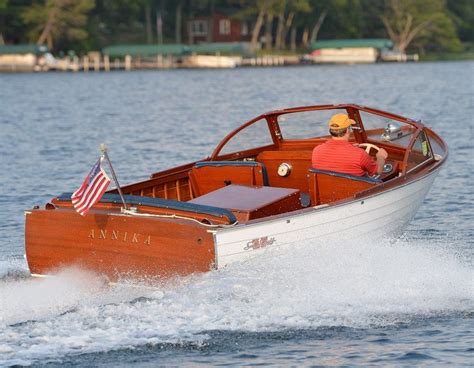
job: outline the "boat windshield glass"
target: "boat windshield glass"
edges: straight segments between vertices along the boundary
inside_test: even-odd
[[[274,143],[266,120],[263,118],[248,126],[237,133],[226,143],[219,153],[219,155],[223,155],[248,150],[255,148],[271,145]]]
[[[287,140],[296,139],[306,139],[319,137],[328,135],[328,126],[327,124],[332,115],[340,113],[348,114],[345,109],[333,109],[331,110],[316,110],[290,113],[279,115],[277,119],[283,139]]]
[[[407,148],[416,129],[414,126],[398,121],[390,119],[385,117],[362,111],[360,111],[360,114],[362,121],[368,140],[375,142],[389,142],[402,147]]]
[[[414,168],[418,166],[424,162],[432,158],[432,153],[430,149],[430,145],[428,143],[426,134],[422,131],[418,136],[414,144],[408,157],[407,166],[407,170],[409,171]]]

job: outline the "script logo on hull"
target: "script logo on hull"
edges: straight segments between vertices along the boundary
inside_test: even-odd
[[[244,247],[244,250],[250,250],[250,249],[254,250],[266,247],[266,246],[271,245],[276,241],[274,237],[269,238],[268,236],[264,236],[266,237],[257,238],[247,242],[246,247]]]

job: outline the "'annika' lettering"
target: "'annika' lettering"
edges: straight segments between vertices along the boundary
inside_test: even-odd
[[[104,240],[106,239],[139,244],[147,245],[151,245],[151,236],[132,232],[113,230],[107,230],[99,229],[97,232],[95,229],[91,229],[89,233],[88,238],[93,239],[99,239]]]

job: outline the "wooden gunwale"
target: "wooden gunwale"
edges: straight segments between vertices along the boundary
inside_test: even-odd
[[[233,160],[245,157],[251,157],[255,158],[258,154],[267,151],[271,151],[277,148],[275,151],[287,151],[311,149],[316,145],[324,142],[325,138],[317,138],[309,140],[287,140],[280,142],[279,148],[272,145],[250,150],[244,153],[240,152],[223,156],[223,158]],[[173,180],[188,179],[188,172],[195,163],[195,162],[175,168],[152,174],[152,178],[142,182],[131,184],[123,188],[125,193],[129,193],[142,190],[144,188],[154,185],[167,183]],[[328,105],[333,109],[337,109],[343,107],[355,107],[358,114],[358,109],[365,111],[372,112],[409,123],[418,128],[412,139],[413,142],[422,130],[423,124],[414,121],[394,114],[384,112],[380,110],[365,108],[355,105]],[[296,108],[281,110],[261,115],[256,118],[251,120],[227,136],[221,143],[218,148],[224,145],[232,135],[256,121],[269,114],[314,110],[316,109],[310,106],[305,108]],[[407,151],[405,157],[392,157],[397,155],[401,156],[403,149],[392,146],[390,146],[391,157],[400,162],[400,168],[403,173],[406,168],[402,163],[407,161],[408,153]],[[429,137],[436,140],[437,142],[447,153],[446,144],[436,133],[429,129],[425,128]],[[432,164],[431,160],[423,163],[423,166]],[[318,111],[324,109],[326,105],[317,107]],[[210,158],[203,161],[213,161],[212,155]],[[194,198],[190,189],[190,199]],[[388,186],[384,182],[383,189]],[[176,196],[181,199],[180,192]],[[392,182],[397,178],[389,180]],[[420,168],[416,168],[417,173]],[[391,185],[396,185],[397,181]],[[117,192],[115,190],[110,192]]]
[[[363,125],[360,116],[359,111],[363,111],[403,122],[414,126],[416,130],[412,137],[410,145],[416,140],[421,131],[425,130],[430,138],[434,138],[443,149],[446,150],[446,144],[438,135],[431,130],[427,128],[421,123],[396,114],[390,113],[380,110],[353,104],[340,104],[336,105],[325,105],[300,107],[271,111],[265,114],[262,114],[250,120],[234,130],[223,139],[216,148],[211,156],[202,161],[212,161],[218,158],[226,160],[236,160],[244,158],[251,158],[255,159],[260,153],[267,151],[291,151],[312,150],[314,146],[325,141],[328,137],[317,138],[309,140],[280,140],[275,135],[272,126],[277,116],[283,114],[296,112],[345,108],[353,115],[360,125],[364,134]],[[245,151],[228,154],[216,157],[224,145],[236,134],[247,127],[263,118],[267,119],[267,123],[274,140],[274,144]],[[148,187],[158,185],[164,185],[174,180],[176,183],[176,198],[180,200],[187,200],[180,192],[178,186],[180,179],[188,180],[188,173],[195,162],[178,167],[152,174],[151,179],[123,187],[124,193],[132,193],[141,191]],[[399,149],[395,146],[390,146],[391,158],[399,162],[402,175],[406,175],[406,164],[410,150]],[[189,199],[193,198],[192,190],[188,189],[189,193]],[[432,160],[425,162],[423,166],[432,164]],[[155,188],[153,187],[152,195],[156,196]],[[379,142],[376,142],[382,147],[387,148]],[[392,182],[397,178],[389,180]],[[191,187],[188,181],[187,186]],[[417,173],[420,168],[416,168]],[[433,153],[432,146],[430,148]],[[395,181],[395,185],[399,181]]]
[[[176,219],[183,221],[197,221],[200,225],[205,227],[209,224],[215,224],[230,225],[231,223],[227,218],[207,213],[192,212],[178,209],[170,209],[162,207],[155,207],[144,205],[135,205],[134,203],[133,207],[136,208],[136,215],[137,219],[141,214],[147,214],[159,216],[161,215],[165,218],[171,216],[175,216]],[[101,213],[113,214],[117,215],[118,214],[122,215],[121,210],[123,206],[121,204],[98,202],[90,212],[90,214]],[[54,199],[51,201],[58,208],[50,209],[48,211],[68,210],[75,213],[75,211],[71,202]]]

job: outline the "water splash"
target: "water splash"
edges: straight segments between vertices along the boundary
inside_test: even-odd
[[[443,315],[470,310],[473,304],[472,269],[454,254],[437,244],[404,241],[376,243],[328,244],[299,244],[289,250],[273,250],[244,263],[235,264],[222,270],[175,280],[157,285],[154,289],[124,285],[105,287],[100,278],[76,269],[64,270],[55,279],[35,280],[0,281],[0,364],[24,364],[42,359],[74,354],[169,343],[184,343],[201,344],[209,338],[207,332],[213,330],[259,332],[293,329],[315,329],[327,326],[358,327],[387,326],[437,315]]]

